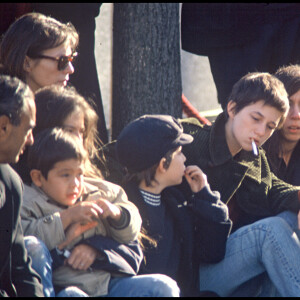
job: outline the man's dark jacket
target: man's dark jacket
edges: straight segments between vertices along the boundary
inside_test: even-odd
[[[22,198],[22,183],[19,177],[9,165],[0,164],[0,169],[0,296],[9,296],[30,297],[37,296],[42,297],[44,296],[39,276],[31,269],[31,261],[25,249],[23,234],[20,221],[20,209]]]
[[[285,210],[289,210],[298,213],[300,206],[298,197],[299,187],[290,185],[279,179],[271,172],[264,150],[259,147],[259,155],[255,157],[252,152],[243,150],[234,157],[230,153],[225,136],[225,114],[221,113],[212,126],[203,126],[195,119],[182,119],[181,122],[184,128],[184,132],[190,134],[194,137],[194,141],[190,144],[183,147],[183,152],[187,158],[186,165],[194,164],[199,166],[207,176],[211,189],[220,192],[222,201],[227,204],[234,198],[244,217],[240,225],[242,226],[263,218],[275,215]]]

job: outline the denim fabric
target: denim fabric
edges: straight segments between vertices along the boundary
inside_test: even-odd
[[[300,295],[300,243],[298,235],[299,231],[297,228],[297,218],[296,214],[289,212],[283,212],[277,216],[263,219],[252,224],[241,228],[228,237],[225,257],[220,263],[214,264],[202,264],[200,267],[200,290],[209,290],[215,292],[221,296],[276,296],[295,297]]]
[[[76,287],[68,287],[60,291],[56,296],[52,282],[52,259],[50,253],[45,244],[34,236],[25,236],[24,238],[25,246],[27,250],[28,254],[31,258],[32,262],[32,268],[38,273],[41,278],[43,287],[44,297],[87,297],[88,295],[84,292]]]
[[[115,278],[111,279],[109,286],[109,291],[107,297],[179,297],[180,291],[175,281],[169,277],[165,275],[159,274],[152,274],[148,275],[141,275],[123,278]]]
[[[154,297],[179,297],[180,291],[175,281],[166,275],[156,274],[149,275],[143,275],[110,279],[109,288],[109,292],[107,297],[141,297],[145,296]],[[39,274],[42,280],[43,288],[45,297],[87,297],[88,295],[77,287],[68,287],[62,290],[56,296],[52,282],[52,259],[49,251],[43,242],[32,236],[26,236],[24,239],[26,248],[29,256],[31,257],[33,269]]]

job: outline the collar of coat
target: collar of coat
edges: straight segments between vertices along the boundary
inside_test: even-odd
[[[227,144],[225,130],[225,126],[226,120],[224,111],[217,118],[214,123],[211,129],[209,143],[209,150],[211,158],[213,165],[220,165],[230,160],[232,160],[243,166],[247,167],[247,176],[258,182],[261,182],[261,163],[262,155],[265,155],[263,150],[259,147],[259,155],[255,156],[252,151],[248,151],[242,150],[237,154],[233,158]]]

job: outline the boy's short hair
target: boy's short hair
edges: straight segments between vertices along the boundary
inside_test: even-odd
[[[121,132],[117,139],[116,146],[116,155],[119,162],[131,173],[136,173],[148,169],[158,163],[166,154],[170,150],[190,143],[194,140],[191,135],[184,133],[181,125],[174,117],[167,115],[144,115],[128,124]]]
[[[47,179],[49,171],[54,167],[55,163],[66,160],[71,159],[75,159],[84,162],[88,158],[87,153],[83,146],[81,141],[75,136],[71,133],[67,132],[60,128],[53,128],[51,129],[47,129],[41,132],[35,137],[35,141],[33,145],[29,147],[28,156],[28,164],[29,170],[35,169],[40,171],[45,179]]]
[[[235,109],[235,113],[237,113],[247,106],[255,103],[258,101],[263,100],[265,104],[275,108],[279,111],[282,112],[282,116],[278,126],[279,127],[283,124],[287,113],[289,108],[288,96],[283,83],[274,76],[268,73],[253,72],[255,73],[249,73],[241,78],[238,82],[235,83],[232,89],[231,93],[229,97],[229,101],[233,100],[232,101],[236,104]],[[225,114],[228,119],[228,113],[226,109]]]

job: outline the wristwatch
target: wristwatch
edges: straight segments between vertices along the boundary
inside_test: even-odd
[[[58,255],[61,255],[65,257],[66,258],[68,258],[71,254],[71,252],[69,250],[65,249],[61,250],[57,248],[59,247],[56,247],[56,252],[57,250]]]

